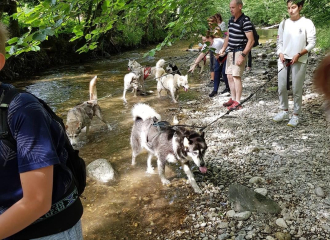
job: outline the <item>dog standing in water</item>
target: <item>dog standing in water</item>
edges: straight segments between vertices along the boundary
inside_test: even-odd
[[[96,87],[97,75],[90,81],[89,88],[90,100],[76,106],[69,110],[67,116],[66,127],[66,131],[70,141],[73,147],[76,147],[78,142],[78,138],[83,128],[86,127],[86,135],[88,134],[89,128],[91,124],[92,119],[95,115],[103,122],[107,125],[109,130],[111,130],[111,126],[103,119],[102,113],[100,107],[97,102],[97,92]]]
[[[188,178],[188,180],[197,194],[202,192],[195,180],[193,174],[190,169],[189,160],[192,160],[199,168],[202,173],[206,173],[207,169],[203,158],[206,151],[207,147],[204,137],[204,133],[200,134],[182,127],[171,126],[168,122],[161,122],[161,116],[152,108],[150,106],[143,103],[139,103],[133,106],[132,113],[134,122],[131,134],[130,142],[132,149],[132,165],[136,165],[136,158],[144,147],[149,153],[147,161],[147,173],[153,173],[154,171],[151,162],[153,156],[157,157],[158,172],[163,185],[171,184],[169,180],[165,178],[165,164],[168,162],[180,162]]]
[[[177,103],[178,93],[179,87],[183,87],[185,91],[187,91],[189,87],[188,82],[188,75],[183,76],[176,74],[175,75],[171,74],[166,74],[161,76],[156,80],[158,81],[157,86],[158,97],[162,96],[160,95],[162,90],[165,90],[170,93],[171,96],[174,103]]]

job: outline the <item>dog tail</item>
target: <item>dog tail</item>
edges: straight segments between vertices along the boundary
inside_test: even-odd
[[[161,76],[165,74],[165,70],[164,69],[160,67],[156,67],[156,74],[155,75],[157,82]]]
[[[164,59],[160,59],[156,64],[156,67],[159,68],[164,67],[164,66],[166,62]]]
[[[156,118],[159,122],[161,120],[161,116],[151,107],[148,105],[144,103],[138,103],[133,106],[132,111],[133,120],[135,121],[140,118],[141,119],[144,121],[148,119]]]
[[[97,100],[97,93],[96,86],[97,76],[95,76],[90,82],[89,86],[90,100]]]

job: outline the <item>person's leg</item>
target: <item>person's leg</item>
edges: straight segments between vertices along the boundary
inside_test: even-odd
[[[209,80],[213,81],[214,79],[214,55],[212,51],[209,51],[210,63],[210,69],[211,79]]]
[[[213,92],[216,92],[217,94],[220,82],[220,78],[221,68],[219,63],[215,57],[214,60],[214,85]]]
[[[296,115],[298,115],[301,113],[302,99],[303,85],[305,80],[306,66],[308,64],[306,64],[298,62],[291,66],[292,70],[292,87],[293,91],[294,107],[294,112],[292,112]]]
[[[234,77],[233,75],[233,78],[232,76],[233,80],[235,88],[235,101],[240,102],[242,93],[242,84],[241,77],[236,76]]]
[[[287,69],[279,59],[278,62],[278,71],[280,71],[278,74],[278,90],[279,98],[280,108],[285,111],[288,111],[288,100],[287,81]]]
[[[222,73],[223,79],[225,83],[226,89],[230,90],[228,89],[230,89],[228,81],[227,74],[225,73],[226,67],[226,60],[223,64],[222,69]]]
[[[273,119],[275,122],[279,122],[290,119],[289,118],[288,109],[288,100],[287,81],[287,69],[279,59],[278,60],[278,72],[279,70],[278,77],[278,89],[280,108],[283,110],[273,117]]]
[[[39,238],[31,239],[29,240],[74,240],[83,240],[82,228],[81,224],[81,220],[79,220],[73,227],[65,231],[55,234]]]

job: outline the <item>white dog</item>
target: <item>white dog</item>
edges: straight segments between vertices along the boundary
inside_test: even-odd
[[[139,81],[141,72],[135,70],[125,75],[124,79],[124,83],[123,98],[124,103],[127,103],[125,96],[128,89],[133,88],[134,97],[136,97],[137,91],[138,88],[140,83]]]
[[[188,75],[184,76],[178,75],[179,74],[171,75],[173,74],[168,74],[160,77],[157,81],[158,81],[157,86],[158,97],[160,97],[160,94],[162,90],[167,90],[165,91],[170,92],[172,99],[174,103],[177,103],[178,94],[177,93],[180,87],[183,87],[185,91],[187,91],[189,87],[188,82]]]

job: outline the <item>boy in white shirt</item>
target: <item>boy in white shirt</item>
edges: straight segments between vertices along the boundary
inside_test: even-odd
[[[288,0],[287,3],[290,18],[281,22],[278,31],[278,47],[277,54],[279,55],[278,64],[278,70],[284,69],[278,73],[278,87],[280,106],[281,110],[273,119],[274,121],[279,122],[289,120],[288,105],[288,72],[291,68],[292,76],[292,83],[294,104],[293,115],[287,125],[295,128],[299,123],[299,114],[301,113],[302,99],[302,90],[305,77],[308,54],[315,46],[316,38],[316,32],[315,27],[312,21],[300,15],[304,2],[303,0],[298,2],[292,0]]]

